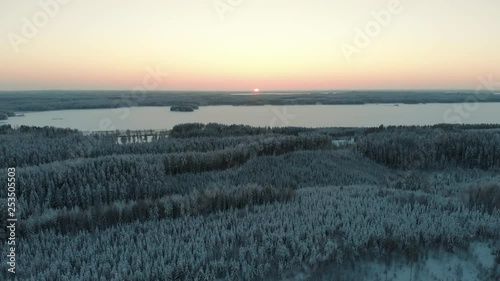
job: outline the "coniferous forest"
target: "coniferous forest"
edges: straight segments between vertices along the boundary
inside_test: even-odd
[[[500,280],[500,125],[441,125],[422,127],[336,128],[257,128],[245,126],[210,124],[182,124],[168,132],[148,131],[111,132],[86,134],[72,129],[0,126],[0,181],[7,182],[7,168],[16,167],[18,226],[17,230],[18,280],[361,280],[443,280],[424,272],[426,261],[449,257],[478,261],[472,268],[462,268],[461,264],[446,269],[457,280]],[[485,262],[471,254],[479,245],[485,245]],[[1,263],[0,277],[7,281],[7,263]],[[2,209],[7,206],[7,193],[1,192],[0,198]],[[337,145],[335,140],[353,139],[344,145]],[[5,222],[7,211],[1,209],[0,219]]]

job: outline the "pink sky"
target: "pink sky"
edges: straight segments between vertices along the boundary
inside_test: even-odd
[[[241,4],[229,7],[226,0],[214,1],[200,1],[148,0],[142,1],[122,0],[96,1],[66,0],[68,4],[60,4],[55,0],[49,8],[41,7],[38,1],[3,1],[0,5],[0,35],[0,90],[79,89],[87,90],[110,89],[130,89],[141,84],[148,68],[156,68],[169,74],[154,90],[247,90],[257,88],[264,90],[365,89],[474,89],[478,83],[478,77],[492,74],[500,78],[500,18],[497,14],[500,9],[500,0],[461,1],[447,0],[436,1],[382,0],[325,1],[242,0]],[[356,37],[375,25],[379,27],[364,45],[356,44]],[[35,25],[36,31],[26,37],[26,25]],[[346,46],[356,49],[351,56],[346,55]],[[225,11],[215,9],[214,3],[230,9]],[[43,19],[43,13],[47,14],[47,22],[36,22]],[[376,21],[379,14],[383,20]]]

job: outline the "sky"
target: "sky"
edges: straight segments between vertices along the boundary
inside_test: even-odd
[[[0,0],[0,90],[123,90],[145,87],[150,90],[243,91],[259,88],[263,90],[408,89],[476,89],[480,78],[492,75],[500,81],[500,0],[459,1],[455,0],[208,0],[30,0],[21,1]]]

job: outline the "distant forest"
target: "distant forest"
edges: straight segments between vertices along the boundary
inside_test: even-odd
[[[477,280],[500,280],[500,133],[500,125],[439,125],[423,127],[331,128],[258,128],[240,125],[200,124],[176,125],[169,134],[146,131],[129,131],[124,135],[113,132],[88,134],[69,129],[0,126],[0,181],[6,182],[6,167],[16,167],[19,226],[18,233],[18,280],[293,280],[326,280],[333,275],[339,280],[363,280],[361,261],[376,260],[389,269],[393,261],[404,261],[411,265],[421,263],[432,249],[450,253],[466,250],[475,241],[498,241],[492,244],[495,265],[478,269]],[[354,142],[338,147],[333,140],[354,138]],[[4,262],[0,267],[2,280],[8,279]],[[63,97],[60,104],[48,102],[47,106],[66,106]],[[81,104],[97,105],[100,101],[91,99]],[[0,209],[0,220],[5,221],[6,210]],[[0,192],[0,201],[6,201],[6,192]],[[7,202],[0,202],[3,209]]]
[[[161,92],[133,93],[129,91],[35,91],[33,92],[0,92],[0,119],[3,112],[26,111],[40,111],[72,109],[114,108],[119,107],[144,106],[175,106],[176,108],[217,105],[313,105],[322,104],[327,105],[393,103],[409,104],[430,103],[461,103],[474,101],[483,102],[500,102],[500,96],[487,92],[475,93],[468,91],[449,93],[434,91],[374,91],[293,93],[276,95],[268,94],[252,94],[205,92]]]

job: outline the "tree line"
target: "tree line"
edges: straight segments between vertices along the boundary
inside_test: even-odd
[[[23,126],[14,130],[10,125],[0,126],[0,167],[17,166],[32,166],[71,159],[92,158],[110,155],[131,154],[150,154],[196,152],[205,152],[228,149],[236,146],[259,142],[266,138],[281,137],[276,134],[229,136],[218,135],[197,138],[181,139],[166,137],[164,132],[128,132],[118,141],[118,134],[114,133],[85,135],[75,130],[48,127],[42,128]],[[150,138],[147,142],[142,139],[146,135]]]
[[[223,105],[278,105],[357,104],[378,104],[383,103],[396,104],[403,103],[407,104],[430,103],[462,103],[468,100],[477,100],[476,93],[471,92],[453,93],[446,93],[438,91],[408,91],[404,92],[384,91],[353,91],[337,93],[327,92],[291,93],[279,95],[235,95],[231,93],[195,92],[150,92],[146,95],[139,96],[129,91],[48,91],[26,92],[9,91],[0,93],[0,110],[9,111],[40,111],[74,109],[112,108],[136,106],[175,106],[189,104],[200,106]],[[500,96],[491,94],[487,91],[479,93],[488,98],[479,100],[479,102],[500,102]]]
[[[160,137],[147,142],[133,141],[144,134],[132,132],[126,134],[127,141],[120,144],[115,133],[86,135],[74,130],[26,127],[14,129],[9,126],[0,126],[0,159],[16,164],[17,169],[19,230],[19,266],[25,269],[17,276],[24,280],[221,280],[247,280],[282,279],[304,274],[316,279],[326,266],[337,268],[341,275],[346,266],[358,269],[359,261],[370,259],[389,261],[395,259],[419,262],[429,249],[466,249],[471,242],[484,239],[499,240],[500,214],[498,176],[498,135],[485,128],[452,126],[419,127],[339,128],[308,129],[294,128],[280,130],[234,126],[191,124],[179,127],[174,137]],[[332,136],[355,136],[356,146],[338,150],[331,147]],[[5,193],[0,193],[0,205],[5,207]],[[5,181],[6,173],[0,173],[0,181]],[[6,272],[2,263],[0,276]],[[495,278],[493,269],[488,277]]]
[[[26,220],[19,229],[20,236],[31,235],[46,230],[54,230],[58,233],[64,234],[69,233],[76,233],[80,231],[87,231],[91,232],[121,224],[131,223],[137,221],[157,220],[167,218],[177,218],[189,216],[206,215],[217,212],[224,211],[275,202],[283,202],[291,199],[295,191],[292,187],[284,187],[262,186],[254,184],[245,184],[240,186],[222,186],[195,191],[185,195],[173,195],[151,199],[142,199],[134,201],[115,201],[109,204],[95,205],[87,209],[73,208],[52,209],[47,212],[35,215]]]
[[[419,262],[425,260],[426,252],[431,249],[441,249],[451,251],[466,249],[470,243],[479,239],[498,239],[500,231],[499,209],[490,214],[474,208],[469,208],[458,198],[426,194],[419,191],[383,190],[376,186],[363,185],[346,187],[334,186],[298,190],[293,198],[283,201],[230,209],[201,216],[185,216],[132,222],[90,232],[85,231],[63,234],[52,228],[20,238],[19,257],[19,267],[26,268],[17,276],[25,280],[90,280],[102,278],[109,280],[256,280],[293,278],[302,274],[319,279],[324,267],[334,268],[340,279],[348,268],[355,269],[359,275],[343,279],[358,280],[363,279],[362,260],[373,259],[390,262],[396,260]],[[494,267],[487,271],[488,276],[483,280],[494,280],[498,276]],[[106,214],[96,213],[97,219]],[[75,223],[68,219],[67,224]]]
[[[416,129],[388,129],[362,137],[357,145],[358,150],[369,158],[392,168],[401,169],[439,169],[460,167],[464,168],[493,169],[500,167],[500,134],[492,132],[463,130],[459,131],[448,131],[441,129],[420,128]]]

